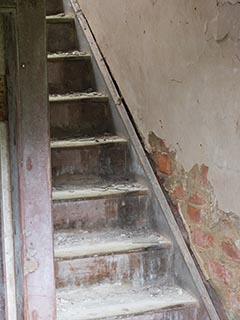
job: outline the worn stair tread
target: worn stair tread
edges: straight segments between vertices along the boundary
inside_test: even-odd
[[[87,100],[96,101],[108,101],[108,96],[105,95],[99,92],[92,92],[88,93],[74,92],[75,93],[59,94],[53,94],[49,95],[49,101],[52,102],[66,102]]]
[[[115,254],[144,251],[147,250],[152,250],[166,248],[171,248],[171,242],[162,236],[152,231],[144,229],[140,230],[125,230],[118,228],[113,229],[108,229],[90,232],[82,230],[74,229],[60,230],[55,232],[54,236],[55,250],[55,259],[73,259],[94,256],[101,256]]]
[[[175,286],[169,287],[164,287],[132,288],[132,286],[115,284],[116,285],[106,284],[101,285],[74,289],[66,288],[57,290],[57,320],[65,320],[69,319],[74,320],[87,320],[115,318],[127,316],[138,316],[151,313],[163,312],[169,310],[175,311],[187,307],[199,306],[196,299],[188,293],[179,287]]]
[[[102,137],[97,137],[79,138],[69,139],[55,140],[51,141],[51,147],[52,149],[61,148],[67,148],[84,147],[95,146],[109,144],[123,143],[127,143],[128,141],[127,139],[117,136],[100,136]]]
[[[62,60],[89,60],[91,59],[91,55],[85,52],[77,51],[73,51],[69,52],[64,52],[50,53],[47,55],[48,61],[52,62]]]
[[[54,188],[52,193],[52,197],[54,201],[69,200],[79,199],[100,198],[108,196],[117,195],[128,194],[132,193],[145,194],[148,192],[148,188],[142,184],[133,182],[122,182],[118,183],[113,183],[98,185],[86,186],[86,183],[82,188],[78,186],[68,185],[67,184],[61,187]]]
[[[74,17],[69,15],[65,15],[63,12],[62,14],[58,14],[54,15],[46,16],[46,19],[47,23],[73,23],[74,21]]]

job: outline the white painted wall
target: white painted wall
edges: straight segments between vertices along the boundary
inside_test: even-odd
[[[149,131],[152,131],[177,151],[177,158],[186,170],[190,170],[194,164],[206,164],[209,168],[209,177],[214,189],[221,210],[240,213],[240,54],[240,5],[237,1],[212,0],[78,0],[90,24],[123,95],[147,144]]]

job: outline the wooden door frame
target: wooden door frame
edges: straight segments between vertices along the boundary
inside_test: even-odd
[[[32,320],[42,319],[47,320],[56,320],[56,310],[53,243],[53,232],[51,206],[51,184],[49,119],[47,73],[45,0],[2,0],[0,11],[6,13],[6,46],[8,105],[8,117],[11,183],[11,191],[14,231],[15,262],[17,309],[17,319]]]

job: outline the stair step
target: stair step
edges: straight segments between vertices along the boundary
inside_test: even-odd
[[[163,284],[169,283],[169,271],[171,267],[171,242],[157,234],[150,233],[146,230],[128,231],[121,229],[104,229],[100,231],[88,232],[74,229],[70,230],[60,231],[55,233],[55,260],[56,279],[57,287],[74,286],[87,286],[98,283],[106,282],[113,282],[130,283],[134,286],[145,285],[150,285],[154,283]]]
[[[105,136],[105,137],[81,139],[72,139],[53,141],[51,142],[52,156],[52,173],[53,179],[69,175],[69,178],[72,174],[73,180],[77,176],[83,180],[94,181],[96,178],[101,179],[111,179],[111,177],[118,178],[122,180],[126,178],[129,174],[129,153],[127,140],[123,138],[114,136],[112,137]]]
[[[69,137],[84,137],[92,135],[102,135],[113,132],[112,117],[108,101],[108,97],[95,92],[90,94],[79,94],[50,96],[50,110],[51,132],[51,137],[61,139]]]
[[[108,96],[98,92],[84,93],[78,92],[74,92],[76,93],[60,94],[55,94],[49,95],[49,100],[51,103],[64,102],[78,101],[78,102],[87,100],[91,101],[100,102],[108,102]]]
[[[72,188],[74,187],[68,188],[68,185],[64,186],[63,190],[53,190],[53,200],[64,200],[83,199],[104,198],[108,196],[119,195],[125,195],[131,193],[145,194],[149,190],[145,186],[135,183],[123,183],[118,184],[114,184],[99,186],[94,186],[87,188]]]
[[[48,72],[49,94],[63,94],[75,92],[91,92],[95,90],[95,83],[91,61],[91,55],[84,52],[76,51],[71,52],[57,53],[52,54],[48,54]],[[81,77],[78,76],[81,74]]]
[[[50,16],[46,16],[47,28],[47,52],[67,52],[71,51],[78,50],[79,45],[78,44],[75,26],[74,19],[73,17],[62,14]]]
[[[124,286],[104,284],[87,288],[69,289],[66,288],[57,290],[57,320],[83,320],[106,319],[112,320],[114,319],[145,320],[169,320],[186,319],[196,320],[198,304],[197,300],[179,287],[149,288],[133,288],[129,286]]]
[[[78,51],[76,50],[77,51],[68,52],[50,53],[47,56],[48,61],[51,62],[66,61],[78,61],[80,60],[87,61],[91,60],[91,55],[85,52]]]
[[[70,186],[65,186],[63,190],[57,190],[53,191],[53,216],[55,228],[80,228],[90,230],[95,230],[104,227],[125,227],[129,226],[136,227],[146,226],[150,223],[149,215],[151,206],[151,202],[149,196],[149,191],[145,186],[134,183],[125,183],[119,184],[110,184],[95,186],[94,187],[90,186],[83,189],[77,189]]]
[[[127,252],[132,252],[165,248],[171,248],[171,242],[157,234],[147,233],[145,229],[141,232],[140,230],[134,231],[127,231],[120,229],[115,229],[111,230],[107,229],[100,231],[90,232],[73,229],[74,230],[64,230],[55,232],[55,259],[73,259],[93,256],[117,254]]]
[[[65,15],[64,13],[59,13],[61,14],[51,15],[46,16],[46,21],[48,24],[55,23],[53,24],[57,23],[61,24],[62,23],[73,23],[74,21],[74,17],[69,15]]]
[[[65,148],[75,148],[86,147],[104,145],[117,144],[115,143],[124,144],[128,143],[127,139],[121,137],[115,136],[103,136],[105,137],[100,137],[82,138],[68,139],[51,141],[51,147],[52,149]]]

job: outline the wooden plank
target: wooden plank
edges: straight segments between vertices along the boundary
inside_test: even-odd
[[[10,320],[17,320],[16,297],[15,270],[14,243],[13,217],[11,199],[10,171],[9,148],[8,144],[7,123],[5,122],[0,122],[0,155],[1,197],[1,209],[2,231],[2,238],[4,275],[5,283],[4,289],[5,291],[5,313],[5,319]]]
[[[15,75],[18,88],[12,87],[16,99],[10,98],[10,132],[14,194],[14,216],[16,220],[16,251],[18,290],[18,305],[23,306],[18,309],[20,319],[43,319],[49,320],[55,319],[55,283],[54,274],[52,229],[50,163],[48,95],[47,83],[46,48],[45,42],[46,36],[45,1],[19,0],[17,4],[16,21],[15,25],[17,53],[14,58],[17,62],[13,71],[8,77]],[[14,55],[9,50],[9,54]]]

